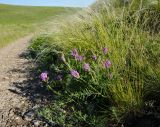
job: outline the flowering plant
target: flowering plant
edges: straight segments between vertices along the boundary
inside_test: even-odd
[[[112,65],[110,60],[109,59],[109,55],[108,48],[102,48],[100,55],[93,53],[83,54],[78,51],[78,49],[74,48],[68,55],[63,53],[62,54],[60,57],[60,60],[63,61],[59,63],[56,68],[57,68],[58,72],[54,71],[54,74],[56,78],[54,78],[55,80],[53,80],[52,81],[52,86],[60,85],[59,83],[61,82],[61,86],[66,89],[66,87],[75,84],[73,85],[77,85],[78,83],[77,89],[79,88],[85,90],[88,86],[88,88],[93,90],[94,93],[99,95],[102,94],[98,91],[101,89],[102,90],[107,89],[103,86],[106,85],[108,85],[112,80],[114,76],[113,77],[112,70]],[[48,79],[47,76],[48,76],[47,73],[42,73],[41,76],[42,81],[44,81],[44,82]],[[60,80],[57,80],[55,79],[59,79]],[[84,86],[85,83],[85,88]]]

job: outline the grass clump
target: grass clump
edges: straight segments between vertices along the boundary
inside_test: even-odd
[[[45,80],[43,80],[44,84],[52,91],[55,96],[53,103],[47,108],[45,108],[39,113],[50,121],[63,126],[72,127],[90,127],[123,126],[129,126],[128,122],[128,118],[142,117],[146,115],[145,113],[151,111],[156,107],[159,106],[158,99],[159,101],[160,71],[159,60],[160,56],[159,33],[157,29],[152,29],[157,20],[153,20],[149,23],[147,21],[155,16],[148,14],[148,9],[153,9],[149,6],[142,6],[140,2],[138,7],[132,9],[129,2],[127,6],[115,5],[112,3],[101,8],[97,8],[93,10],[88,10],[84,15],[80,15],[76,22],[72,22],[63,27],[63,30],[53,37],[50,44],[44,48],[41,44],[43,50],[39,50],[41,55],[38,58],[40,67],[44,70],[48,72]],[[62,110],[61,117],[56,117],[55,113],[60,109]],[[158,10],[155,15],[159,15]],[[151,126],[152,122],[147,125]],[[63,105],[56,105],[60,103]],[[34,44],[38,46],[35,42]]]
[[[37,55],[38,57],[41,52],[45,47],[46,45],[47,47],[50,43],[52,39],[52,38],[46,35],[42,35],[39,37],[37,37],[31,40],[32,42],[30,46],[29,45],[29,49],[30,53],[29,53],[33,59],[34,58],[35,58]]]

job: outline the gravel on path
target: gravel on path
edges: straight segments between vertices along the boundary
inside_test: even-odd
[[[21,56],[26,50],[30,40],[32,37],[32,35],[30,35],[15,41],[17,42],[12,43],[5,47],[1,49],[0,50],[0,127],[11,127],[9,126],[15,127],[13,126],[18,127],[18,125],[21,125],[21,127],[25,126],[24,127],[27,125],[25,121],[20,117],[19,117],[17,112],[22,112],[26,110],[29,107],[30,103],[25,97],[19,95],[18,92],[22,92],[20,91],[16,91],[16,89],[14,87],[14,82],[18,82],[20,83],[22,82],[27,80],[27,71],[29,70],[25,69],[32,63],[29,60],[22,57]],[[19,85],[20,86],[22,84],[19,84]]]

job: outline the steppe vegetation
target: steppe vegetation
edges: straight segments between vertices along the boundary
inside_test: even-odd
[[[122,126],[129,127],[135,126],[142,127],[150,127],[152,126],[157,127],[160,123],[158,123],[160,114],[159,110],[160,90],[160,8],[160,0],[133,0],[129,1],[117,0],[111,0],[109,1],[98,1],[89,8],[80,14],[78,14],[76,19],[63,25],[62,30],[56,34],[46,36],[42,36],[33,40],[29,48],[30,54],[36,61],[38,65],[38,69],[37,73],[41,76],[41,80],[48,90],[53,91],[53,103],[47,105],[39,111],[39,114],[52,123],[62,126],[71,127],[118,127]]]
[[[36,116],[46,121],[49,126],[64,127],[156,127],[160,126],[160,0],[98,0],[95,4],[75,14],[66,18],[66,14],[71,14],[79,9],[75,8],[49,7],[28,7],[4,5],[0,5],[0,47],[18,38],[38,31],[45,30],[49,34],[44,34],[33,38],[28,48],[28,58],[32,59],[36,65],[33,70],[38,76],[33,78],[39,79],[41,88],[49,94],[50,99],[36,110]],[[58,15],[65,18],[65,23],[61,23],[60,29],[53,33],[54,26],[50,26]]]
[[[10,5],[0,4],[0,47],[2,47],[6,45],[11,42],[15,41],[17,39],[25,36],[29,34],[45,32],[49,32],[48,31],[51,26],[51,22],[54,22],[54,20],[61,20],[59,19],[69,14],[74,13],[76,12],[77,8],[73,8],[55,7],[36,7],[24,6],[20,6]]]

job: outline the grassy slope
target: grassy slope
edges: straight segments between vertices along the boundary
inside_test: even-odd
[[[45,22],[57,19],[57,16],[65,17],[62,15],[72,14],[70,13],[76,12],[74,11],[78,9],[76,8],[72,8],[54,7],[40,7],[22,6],[17,6],[0,4],[0,47],[2,47],[18,38],[34,32],[36,31],[40,31],[41,28],[47,27],[48,23]]]
[[[46,47],[46,43],[49,39],[42,37],[34,40],[30,48],[32,53],[38,54],[38,58],[36,55],[36,61],[41,68],[41,71],[47,70],[49,73],[49,88],[53,86],[54,96],[57,89],[58,97],[55,97],[53,106],[47,106],[39,113],[44,117],[50,121],[62,125],[74,127],[85,126],[96,127],[103,127],[112,126],[119,127],[121,123],[125,123],[127,121],[126,117],[131,118],[135,115],[141,116],[145,110],[148,118],[148,111],[153,110],[149,103],[155,104],[155,107],[160,104],[156,102],[157,99],[159,103],[160,79],[160,66],[159,62],[160,52],[159,33],[155,31],[153,32],[155,24],[157,24],[159,13],[149,6],[148,10],[139,10],[139,1],[137,0],[138,7],[131,6],[138,9],[136,10],[126,6],[126,8],[116,3],[111,6],[107,6],[103,4],[96,3],[93,7],[97,8],[93,13],[89,13],[79,16],[82,19],[76,20],[77,21],[66,24],[64,29],[59,33],[58,37],[52,36],[54,39],[50,41]],[[79,55],[85,56],[85,60],[78,62],[70,56],[70,52],[77,47]],[[78,80],[73,78],[69,79],[71,69],[74,69],[79,72],[80,76]],[[83,66],[84,63],[89,63],[92,71],[84,73]],[[111,68],[104,69],[103,64],[106,59],[111,61]],[[53,77],[60,74],[63,78],[61,83],[55,81]],[[59,62],[60,52],[64,53],[65,62]],[[102,51],[102,50],[105,46],[110,50],[105,56]],[[98,59],[95,61],[91,60],[92,55],[96,55]],[[143,124],[143,119],[142,121],[137,121]],[[63,46],[63,51],[60,50]],[[61,87],[63,92],[60,91]],[[132,125],[135,126],[136,122]],[[139,19],[142,22],[138,22]],[[142,18],[143,14],[145,17]]]

